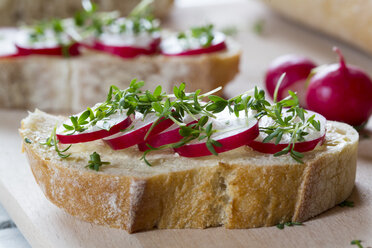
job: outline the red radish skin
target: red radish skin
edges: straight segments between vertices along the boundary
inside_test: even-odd
[[[281,151],[289,145],[287,144],[279,144],[275,145],[274,143],[265,143],[253,140],[253,141],[248,142],[248,146],[257,151],[263,153],[273,154]],[[325,133],[323,136],[317,139],[303,142],[296,143],[295,146],[294,150],[298,152],[305,152],[310,151],[316,148],[316,146],[321,145],[324,143],[325,137]],[[292,149],[292,144],[291,147]]]
[[[328,120],[332,120],[344,122],[354,126],[358,126],[361,125],[367,121],[372,113],[372,82],[368,75],[363,71],[355,66],[347,65],[339,49],[334,47],[334,51],[338,53],[340,60],[338,64],[332,64],[322,68],[311,78],[306,97],[308,108],[325,116]]]
[[[127,148],[138,144],[145,141],[144,140],[144,139],[146,135],[153,123],[154,122],[150,122],[150,123],[138,129],[134,130],[133,130],[118,137],[104,139],[104,142],[110,146],[113,150],[119,150]],[[170,119],[161,119],[158,124],[154,127],[148,137],[149,138],[165,130],[170,127],[173,123],[174,122]]]
[[[22,56],[31,55],[48,55],[61,56],[65,56],[64,49],[62,46],[59,46],[51,48],[28,48],[22,47],[16,44],[15,45],[18,50],[18,54]],[[75,43],[68,47],[68,55],[71,56],[76,56],[80,55],[80,51],[79,50],[80,45],[79,43]]]
[[[218,43],[205,48],[201,48],[197,49],[189,50],[179,53],[170,53],[162,52],[163,55],[168,56],[184,56],[197,55],[211,53],[225,50],[227,47],[225,41]]]
[[[216,153],[222,153],[246,145],[248,141],[255,139],[259,133],[258,123],[256,122],[253,126],[240,133],[221,139],[215,139],[221,143],[221,147],[214,146]],[[187,157],[199,157],[213,155],[208,149],[205,142],[200,143],[188,144],[174,149],[180,156]]]
[[[184,137],[179,134],[180,127],[177,124],[174,129],[164,132],[158,134],[151,137],[144,142],[138,144],[138,147],[141,152],[148,150],[150,148],[146,145],[149,145],[156,148],[165,145],[175,143],[179,141]],[[194,121],[186,125],[190,125],[196,123],[198,122]]]
[[[315,68],[316,64],[307,58],[302,56],[296,55],[285,55],[277,58],[271,63],[266,73],[265,84],[267,90],[270,96],[273,98],[276,86],[282,74],[286,73],[280,86],[278,91],[277,100],[280,101],[288,95],[288,90],[293,90],[291,91],[297,92],[301,106],[306,106],[305,96],[306,88],[306,83],[307,79],[310,74],[311,70]]]
[[[319,114],[308,110],[305,114],[305,119],[307,119],[314,115],[315,115],[315,120],[320,122],[320,131],[313,130],[313,133],[310,133],[311,129],[307,131],[312,137],[308,136],[307,140],[300,142],[295,143],[294,150],[298,152],[306,152],[315,149],[318,145],[322,145],[324,143],[326,136],[326,118]],[[284,140],[285,134],[282,137],[282,139],[279,144],[274,144],[275,138],[269,142],[265,143],[263,141],[267,135],[261,132],[259,136],[254,140],[249,141],[246,145],[257,151],[262,153],[273,154],[281,151],[289,145],[289,140]],[[269,117],[265,116],[260,119],[259,124],[258,124],[260,128],[270,126],[272,119]],[[285,110],[283,113],[284,117],[286,116]],[[293,146],[291,144],[291,149]]]
[[[57,138],[61,144],[70,144],[87,142],[96,140],[104,138],[115,134],[128,127],[132,122],[134,118],[134,115],[130,115],[130,116],[126,118],[122,121],[115,125],[111,127],[109,131],[105,130],[101,130],[90,132],[81,133],[69,135],[56,134]]]
[[[160,38],[156,38],[150,45],[148,48],[144,48],[131,46],[113,46],[107,45],[99,41],[95,41],[93,46],[91,47],[87,46],[90,48],[101,51],[113,54],[123,58],[133,58],[140,55],[149,55],[157,53],[160,42]]]

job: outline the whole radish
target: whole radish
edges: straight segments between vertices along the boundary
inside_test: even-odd
[[[280,77],[284,73],[286,74],[282,81],[278,91],[277,100],[280,100],[284,98],[288,95],[288,90],[293,90],[291,91],[297,92],[301,106],[306,107],[306,102],[305,98],[306,94],[306,83],[309,76],[311,72],[316,66],[316,64],[307,58],[302,56],[296,55],[285,55],[277,58],[271,63],[267,71],[266,76],[265,82],[266,88],[270,96],[273,98],[274,93],[275,89]]]
[[[369,76],[363,71],[355,66],[347,65],[341,52],[338,48],[332,49],[339,55],[339,63],[321,67],[314,75],[311,79],[307,90],[306,99],[308,108],[325,116],[328,120],[332,120],[344,122],[354,126],[359,126],[366,122],[372,113],[372,82]]]

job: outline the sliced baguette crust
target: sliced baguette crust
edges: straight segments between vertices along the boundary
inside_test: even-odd
[[[372,33],[368,31],[372,24],[372,0],[355,0],[351,1],[347,0],[272,0],[264,0],[263,2],[270,6],[281,14],[295,21],[310,27],[341,39],[350,43],[372,54]]]
[[[120,151],[113,151],[100,141],[74,145],[71,150],[72,154],[68,159],[62,160],[55,153],[54,149],[42,146],[38,143],[46,138],[55,124],[63,121],[64,117],[56,117],[37,111],[23,120],[20,132],[22,138],[28,137],[32,144],[23,143],[33,173],[37,182],[49,200],[72,215],[89,222],[127,230],[129,232],[158,228],[202,228],[223,225],[227,228],[246,228],[268,226],[287,221],[304,221],[332,207],[346,199],[353,189],[356,169],[358,134],[353,128],[345,124],[334,122],[327,122],[327,136],[325,144],[313,151],[305,153],[304,164],[295,163],[289,156],[274,157],[256,152],[248,148],[239,148],[219,155],[192,159],[179,157],[169,151],[148,156],[153,165],[151,168],[139,160],[141,154],[135,147]],[[98,172],[84,168],[92,151],[97,151],[101,156],[103,161],[110,161],[111,165],[106,165]]]
[[[127,88],[133,78],[155,83],[146,83],[146,89],[154,89],[160,83],[167,92],[172,91],[174,85],[178,85],[182,82],[188,82],[188,91],[201,89],[205,92],[226,84],[233,79],[239,71],[240,49],[238,45],[233,42],[229,41],[227,50],[213,53],[193,56],[169,57],[161,55],[149,56],[140,56],[133,59],[125,59],[105,53],[91,52],[86,52],[81,56],[70,58],[65,58],[49,56],[33,56],[5,59],[0,59],[0,107],[13,107],[31,109],[38,108],[49,111],[79,112],[87,106],[91,106],[100,101],[104,101],[109,87],[114,84],[121,88]]]

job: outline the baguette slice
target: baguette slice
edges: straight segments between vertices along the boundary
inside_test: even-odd
[[[173,56],[169,57],[161,55],[141,56],[131,59],[124,59],[110,54],[98,52],[86,52],[80,56],[68,58],[35,55],[23,57],[0,59],[0,107],[33,109],[37,107],[43,110],[57,112],[79,112],[87,106],[92,106],[96,103],[105,99],[108,87],[113,84],[121,88],[127,88],[131,80],[135,78],[149,82],[156,82],[152,84],[146,84],[145,89],[154,90],[157,85],[162,85],[164,90],[171,92],[174,85],[178,85],[182,82],[196,82],[188,84],[188,90],[193,91],[201,88],[204,93],[219,86],[223,86],[233,79],[239,71],[240,48],[234,41],[227,41],[228,50],[213,53],[191,56]]]
[[[124,229],[130,233],[155,228],[203,228],[223,225],[227,228],[247,228],[269,226],[288,221],[304,221],[317,215],[343,201],[350,195],[354,185],[357,155],[358,133],[349,125],[336,122],[328,122],[325,144],[310,152],[305,153],[304,164],[297,163],[288,156],[274,157],[270,155],[256,152],[247,147],[242,147],[219,155],[191,159],[178,156],[170,151],[156,152],[148,157],[154,166],[150,167],[140,161],[141,153],[134,147],[119,151],[113,151],[101,141],[73,145],[69,151],[72,155],[66,159],[61,159],[52,148],[38,144],[48,137],[55,124],[63,122],[66,118],[59,116],[53,116],[37,110],[23,120],[20,132],[23,139],[27,138],[32,142],[23,144],[34,176],[45,195],[50,201],[70,214],[82,220],[106,226]],[[112,164],[102,166],[99,172],[86,168],[90,154],[94,152],[100,153],[102,161],[108,161]]]
[[[294,21],[308,26],[315,29],[343,40],[364,50],[371,54],[372,52],[372,33],[369,32],[372,21],[372,1],[368,0],[354,0],[350,1],[346,0],[273,0],[268,1],[262,1],[271,7],[282,15]]]

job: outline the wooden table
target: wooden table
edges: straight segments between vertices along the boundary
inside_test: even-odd
[[[365,246],[372,246],[372,139],[364,139],[360,144],[357,175],[355,188],[350,198],[355,204],[355,208],[336,207],[306,222],[304,226],[286,227],[283,231],[274,227],[243,230],[227,230],[223,228],[210,228],[203,230],[155,230],[128,235],[125,231],[98,226],[77,220],[47,201],[34,180],[20,145],[21,141],[17,131],[20,120],[28,114],[24,111],[0,110],[0,200],[23,234],[33,247],[192,247],[344,247],[350,247],[350,240],[361,239]],[[372,68],[371,58],[358,51],[332,39],[310,31],[281,19],[258,2],[241,0],[226,4],[218,4],[206,7],[176,8],[167,21],[168,26],[181,28],[202,23],[213,22],[219,28],[235,26],[238,30],[236,39],[242,44],[243,56],[240,75],[225,90],[226,96],[231,96],[260,83],[263,79],[263,73],[272,59],[282,54],[291,53],[299,53],[311,57],[319,63],[328,63],[336,60],[336,56],[331,49],[333,45],[339,46],[350,63],[356,64],[366,69]],[[255,23],[264,20],[263,34],[256,34],[252,29]],[[372,131],[372,124],[368,127]]]

